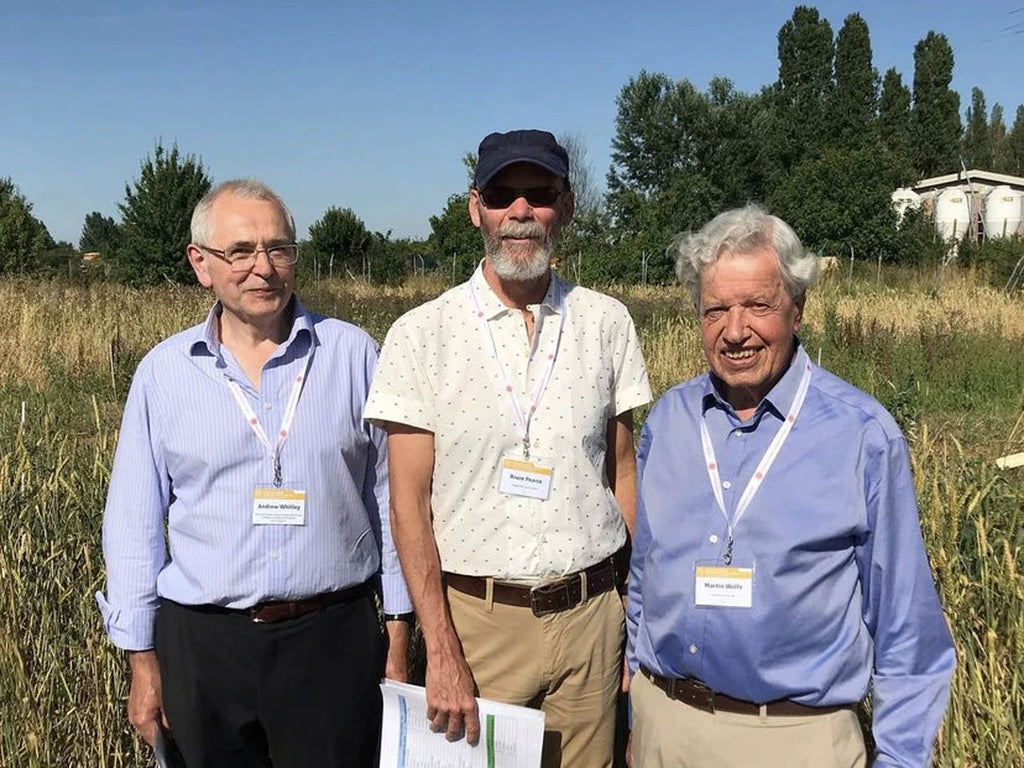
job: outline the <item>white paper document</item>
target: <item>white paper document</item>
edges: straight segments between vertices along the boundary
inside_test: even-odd
[[[470,746],[464,738],[454,742],[447,741],[444,733],[431,732],[426,715],[425,688],[386,680],[381,685],[383,700],[383,725],[381,747],[380,768],[540,768],[544,727],[544,713],[536,710],[477,698],[481,729],[480,739],[476,746]]]

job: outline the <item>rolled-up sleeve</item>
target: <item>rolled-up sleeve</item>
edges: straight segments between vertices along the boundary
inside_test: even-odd
[[[106,634],[117,647],[128,650],[147,650],[153,647],[153,633],[158,603],[156,578],[169,560],[164,535],[164,521],[169,502],[170,481],[159,454],[157,437],[159,416],[153,397],[154,384],[149,366],[142,364],[134,377],[126,402],[113,466],[103,522],[102,542],[107,574],[107,593],[96,592]]]

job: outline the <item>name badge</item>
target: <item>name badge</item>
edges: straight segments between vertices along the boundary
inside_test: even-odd
[[[748,608],[752,607],[752,592],[753,568],[710,566],[698,565],[695,569],[695,602],[697,606],[712,606]]]
[[[538,461],[527,460],[521,458],[503,457],[500,466],[500,479],[499,490],[504,494],[545,500],[549,497],[553,473],[553,468]]]
[[[252,525],[292,525],[301,526],[305,524],[306,491],[302,490],[279,488],[257,487],[253,492]]]

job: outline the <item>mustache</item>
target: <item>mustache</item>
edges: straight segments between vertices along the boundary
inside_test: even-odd
[[[544,231],[540,224],[536,222],[507,222],[498,228],[497,235],[502,237],[541,239],[544,235]]]

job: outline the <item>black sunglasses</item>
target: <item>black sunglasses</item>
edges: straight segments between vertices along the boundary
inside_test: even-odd
[[[506,208],[512,205],[519,197],[523,197],[531,207],[550,207],[556,202],[562,193],[562,191],[552,186],[539,186],[520,189],[496,185],[491,185],[477,191],[480,198],[486,208]]]

